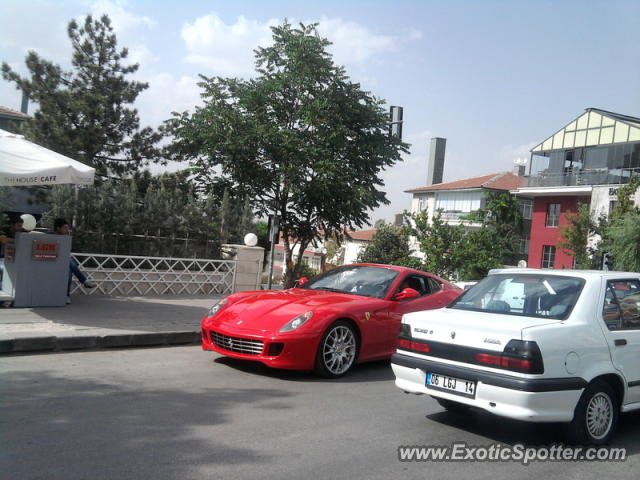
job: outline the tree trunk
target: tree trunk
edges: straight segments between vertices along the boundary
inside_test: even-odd
[[[292,288],[297,280],[298,280],[300,275],[304,252],[311,241],[306,241],[299,243],[299,253],[295,265],[293,261],[293,249],[295,248],[295,244],[291,248],[287,239],[285,239],[286,262],[287,268],[286,277],[284,283],[284,288]]]

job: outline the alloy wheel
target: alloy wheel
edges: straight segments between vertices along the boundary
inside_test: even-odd
[[[326,337],[323,345],[322,358],[326,369],[333,375],[340,375],[346,372],[354,362],[356,354],[356,340],[352,329],[347,326],[339,325],[332,328]]]
[[[596,440],[604,438],[610,431],[613,421],[613,404],[611,399],[605,392],[598,392],[589,401],[586,411],[586,423],[589,434]]]

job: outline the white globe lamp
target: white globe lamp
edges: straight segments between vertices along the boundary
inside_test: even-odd
[[[258,241],[258,237],[253,233],[247,233],[244,238],[244,242],[246,246],[252,247],[256,246]]]
[[[36,220],[34,216],[30,214],[24,214],[20,217],[23,221],[23,226],[22,228],[27,231],[29,231],[33,230],[36,226]]]

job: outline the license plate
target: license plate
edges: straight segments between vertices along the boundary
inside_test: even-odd
[[[429,372],[428,371],[426,381],[426,386],[432,388],[446,391],[466,396],[475,397],[476,382]]]

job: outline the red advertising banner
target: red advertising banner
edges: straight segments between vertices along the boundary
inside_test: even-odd
[[[32,245],[32,260],[53,260],[57,259],[59,247],[57,242],[47,241],[33,240]]]

